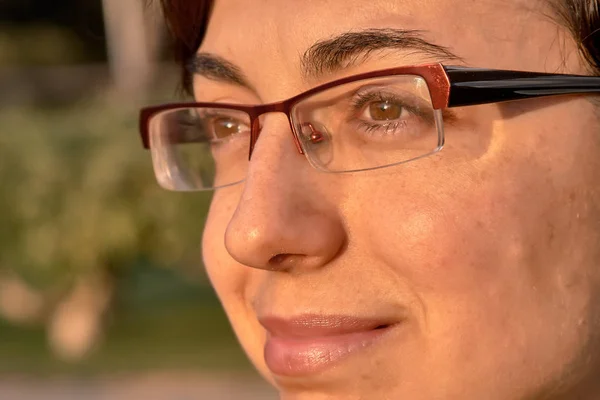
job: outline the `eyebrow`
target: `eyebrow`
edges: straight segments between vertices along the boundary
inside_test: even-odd
[[[217,55],[203,52],[194,55],[189,61],[186,66],[187,73],[201,75],[209,79],[225,83],[246,87],[252,90],[252,87],[246,77],[238,66]]]
[[[423,31],[395,29],[368,29],[360,31],[344,33],[333,38],[319,41],[306,50],[300,59],[302,73],[305,78],[317,78],[327,73],[332,73],[356,64],[367,59],[374,51],[394,49],[421,55],[439,62],[449,61],[462,62],[461,58],[451,52],[447,47],[441,46],[425,40],[422,36]],[[240,68],[231,62],[217,55],[210,53],[202,52],[194,55],[189,61],[186,66],[188,73],[200,75],[212,80],[244,87],[254,90],[249,81]]]
[[[439,62],[455,61],[464,62],[461,58],[451,52],[449,48],[435,44],[424,39],[421,31],[414,30],[391,29],[370,29],[361,31],[345,33],[331,39],[319,41],[309,48],[304,54],[301,59],[302,72],[306,78],[317,78],[326,73],[332,73],[359,63],[366,60],[372,53],[381,50],[391,50],[410,51],[410,54],[418,54]]]

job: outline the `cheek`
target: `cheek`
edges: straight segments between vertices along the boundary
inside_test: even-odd
[[[356,208],[351,211],[359,222],[355,232],[384,258],[400,260],[397,264],[407,266],[400,272],[411,275],[426,287],[461,292],[474,283],[509,274],[537,281],[549,275],[549,268],[563,264],[578,265],[583,255],[574,260],[572,253],[565,254],[565,250],[593,248],[597,240],[598,218],[596,189],[600,167],[596,134],[591,121],[572,121],[579,107],[585,108],[588,103],[575,101],[568,105],[559,105],[531,113],[526,110],[503,110],[512,117],[504,120],[499,114],[496,122],[485,126],[473,124],[468,134],[449,131],[447,141],[478,143],[474,146],[447,147],[438,158],[422,166],[408,165],[396,182],[369,183],[362,204],[368,203],[369,199],[379,199],[375,212],[366,215]],[[491,113],[484,113],[487,120]]]
[[[235,287],[239,287],[243,277],[242,271],[232,276],[230,271],[228,271],[228,258],[224,244],[224,233],[234,211],[234,206],[232,202],[224,201],[223,196],[217,193],[212,200],[202,239],[202,253],[205,266],[211,282],[219,295],[229,292]]]
[[[213,199],[204,231],[202,243],[202,251],[204,263],[210,280],[234,328],[240,319],[244,319],[247,312],[246,302],[249,278],[251,273],[250,269],[239,265],[232,261],[224,245],[224,237],[226,228],[235,209],[235,203],[227,196],[217,193]]]
[[[416,285],[415,290],[419,292],[425,291],[440,295],[458,294],[477,289],[479,284],[489,287],[489,280],[497,281],[498,275],[517,272],[510,267],[527,257],[525,253],[536,246],[540,237],[533,232],[540,230],[539,224],[534,222],[540,206],[531,207],[536,203],[518,204],[514,199],[523,198],[522,187],[515,187],[507,177],[489,176],[489,183],[483,182],[478,177],[462,175],[460,179],[453,181],[451,185],[439,186],[434,183],[438,179],[432,178],[428,185],[437,186],[437,192],[426,193],[422,186],[405,185],[404,190],[414,194],[408,198],[402,194],[380,194],[381,198],[395,198],[397,202],[380,208],[383,212],[369,215],[369,220],[363,220],[362,226],[368,230],[368,234],[364,236],[369,245],[386,264],[397,266],[397,271]],[[390,221],[398,222],[390,227]],[[529,183],[523,182],[525,186],[531,187]],[[498,264],[504,264],[503,268],[498,268]]]
[[[263,344],[265,340],[264,331],[257,321],[250,301],[257,289],[260,280],[266,272],[246,267],[235,262],[228,253],[224,244],[225,231],[235,210],[239,196],[235,189],[228,189],[214,195],[202,240],[202,250],[204,262],[208,275],[242,347],[261,372],[266,376],[262,352]]]
[[[435,357],[428,362],[462,364],[468,376],[479,377],[485,369],[511,372],[526,368],[537,372],[530,379],[543,379],[574,359],[590,340],[592,299],[597,274],[598,215],[588,188],[595,184],[599,167],[593,157],[597,150],[585,136],[587,130],[578,127],[582,137],[575,140],[564,132],[573,132],[573,124],[556,124],[540,132],[540,122],[522,118],[502,124],[503,131],[494,132],[491,148],[476,160],[449,165],[449,156],[440,155],[439,166],[404,168],[401,184],[380,183],[372,186],[358,202],[365,204],[368,198],[382,199],[368,216],[358,208],[348,207],[357,222],[353,230],[356,241],[363,241],[388,274],[406,283],[424,309],[423,334],[429,339],[427,347]],[[499,360],[506,364],[504,369],[498,367]]]

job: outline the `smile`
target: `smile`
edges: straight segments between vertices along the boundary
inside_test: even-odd
[[[332,367],[351,355],[367,348],[386,336],[399,323],[383,320],[365,319],[343,316],[306,315],[293,319],[282,319],[273,317],[260,319],[260,323],[267,329],[267,338],[264,349],[264,356],[267,366],[274,374],[284,376],[300,376],[313,374]]]

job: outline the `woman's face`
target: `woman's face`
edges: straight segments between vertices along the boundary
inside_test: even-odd
[[[440,153],[406,164],[370,172],[329,174],[315,170],[297,150],[284,114],[266,114],[245,183],[216,191],[202,242],[207,271],[244,349],[260,372],[279,389],[283,399],[536,399],[565,392],[576,386],[591,394],[597,371],[600,293],[600,196],[600,151],[597,119],[592,103],[581,97],[563,97],[455,109],[453,117],[445,123],[446,145]],[[491,68],[585,74],[574,44],[564,28],[553,21],[542,1],[522,0],[317,0],[217,0],[201,52],[213,54],[234,65],[247,84],[226,83],[211,73],[194,77],[196,100],[255,104],[279,101],[336,78],[379,69],[436,62]],[[407,30],[454,53],[444,58],[401,38]],[[330,56],[319,70],[305,55],[317,45]],[[374,29],[388,37],[371,43],[361,39],[361,32]],[[351,31],[358,40],[343,43],[335,39]]]

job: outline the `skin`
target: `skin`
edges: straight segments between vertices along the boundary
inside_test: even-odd
[[[600,371],[599,331],[600,280],[599,152],[597,115],[590,101],[578,95],[456,109],[452,121],[446,121],[446,147],[438,154],[397,167],[352,174],[324,174],[311,167],[296,150],[286,117],[275,113],[266,115],[245,183],[215,192],[203,239],[203,254],[208,273],[242,346],[260,373],[278,388],[283,399],[592,399],[600,396],[595,377]],[[335,78],[377,69],[432,62],[413,52],[383,51],[347,69],[309,80],[300,72],[300,56],[314,43],[351,30],[370,28],[421,29],[428,40],[451,49],[469,66],[567,73],[586,73],[567,31],[552,21],[542,3],[528,0],[409,0],[395,1],[373,0],[252,0],[217,0],[201,51],[213,53],[237,65],[255,90],[196,76],[194,83],[196,100],[255,104],[279,101]],[[291,317],[304,314],[338,314],[366,317],[388,316],[404,319],[402,328],[376,345],[356,353],[322,373],[293,378],[273,375],[262,358],[266,332],[256,319],[265,315]]]

